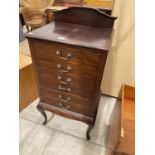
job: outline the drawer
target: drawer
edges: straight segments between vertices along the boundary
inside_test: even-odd
[[[45,59],[39,60],[41,59],[37,59],[36,62],[37,62],[37,66],[41,67],[48,68],[51,70],[55,70],[61,72],[59,73],[63,73],[75,76],[82,78],[90,79],[95,80],[96,80],[97,75],[98,71],[98,68],[91,66],[85,66],[81,64],[73,64],[72,62],[72,64],[68,62],[68,63],[61,61],[62,60],[57,61],[53,60],[55,61],[49,61]]]
[[[51,61],[56,60],[61,60],[72,63],[77,64],[82,64],[83,66],[87,65],[90,66],[99,66],[100,54],[101,53],[94,52],[98,50],[93,50],[93,53],[91,49],[84,48],[78,47],[74,48],[71,46],[64,45],[59,43],[48,42],[42,41],[36,41],[38,42],[33,42],[33,45],[35,56],[38,59],[46,59]]]
[[[95,88],[95,84],[96,82],[95,80],[85,79],[83,77],[83,79],[76,76],[71,75],[62,73],[55,70],[52,70],[54,71],[48,69],[48,68],[39,67],[38,69],[39,73],[39,77],[41,81],[56,83],[58,85],[56,86],[61,85],[65,87],[75,88],[76,90],[80,90],[80,94],[84,95],[84,97],[87,97],[92,96]],[[52,87],[53,83],[51,86]],[[73,90],[74,92],[74,89]]]
[[[89,99],[93,98],[93,93],[84,92],[84,89],[82,90],[75,88],[76,87],[65,86],[55,82],[50,81],[40,80],[40,87],[42,88],[46,88],[58,90],[62,92],[67,92],[73,94],[79,95],[87,98],[91,98]]]
[[[63,93],[63,92],[52,89],[47,89],[41,89],[41,92],[40,101],[43,102],[53,105],[57,107],[63,108],[63,109],[75,112],[89,116],[94,116],[95,112],[95,108],[93,107],[96,106],[92,104],[92,101],[85,98],[83,98],[79,96],[67,93]]]

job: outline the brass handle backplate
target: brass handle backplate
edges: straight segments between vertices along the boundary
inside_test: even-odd
[[[63,68],[62,64],[57,64],[57,68],[60,69],[58,70],[64,73],[67,73],[71,71],[72,69],[72,68],[69,64],[66,69],[63,69]]]
[[[65,104],[60,102],[59,105],[61,108],[68,109],[70,108],[70,105],[69,104]]]
[[[66,78],[66,82],[65,80],[64,82],[62,76],[58,76],[57,78],[61,84],[68,85],[69,85],[69,84],[71,80],[71,78]]]
[[[60,93],[59,96],[58,96],[61,102],[68,103],[71,99],[71,97],[63,97]]]
[[[63,91],[70,92],[71,90],[71,88],[67,87],[68,88],[63,87],[60,85],[58,85],[58,89]]]
[[[67,57],[63,57],[62,54],[63,53],[59,50],[57,50],[56,53],[60,59],[64,60],[68,60],[72,57],[72,53],[70,52],[67,53]]]

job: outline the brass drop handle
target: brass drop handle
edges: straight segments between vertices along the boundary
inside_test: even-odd
[[[62,107],[63,107],[63,103],[59,103],[59,106]]]
[[[67,57],[63,57],[62,54],[63,53],[59,50],[57,50],[56,53],[60,59],[64,60],[68,60],[72,57],[72,53],[70,52],[67,53]]]
[[[59,105],[61,108],[68,109],[70,108],[70,105],[66,104],[64,104],[60,102]]]
[[[58,84],[58,89],[61,90],[69,92],[71,91],[71,88],[66,88],[59,85]]]
[[[70,105],[65,105],[65,108],[68,109],[70,108]]]
[[[68,103],[69,102],[71,98],[69,97],[65,97],[67,98],[63,97],[60,93],[59,96],[58,96],[61,101],[61,102]]]
[[[62,76],[58,76],[57,78],[61,84],[68,85],[70,83],[71,79],[72,78],[67,78],[66,81],[63,81],[63,80]]]
[[[72,69],[72,68],[69,64],[66,69],[67,70],[63,69],[63,68],[62,64],[57,64],[57,67],[61,72],[66,73],[70,72]]]

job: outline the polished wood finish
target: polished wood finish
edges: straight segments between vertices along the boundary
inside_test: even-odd
[[[59,11],[55,11],[55,21],[58,22],[64,22],[83,25],[106,27],[113,27],[114,21],[117,18],[108,15],[105,13],[98,10],[98,9],[86,7],[69,7],[68,9],[64,9]]]
[[[92,92],[96,82],[95,80],[83,78],[79,76],[75,75],[74,75],[70,73],[65,74],[59,71],[55,70],[51,70],[48,68],[38,67],[38,69],[40,73],[39,77],[43,80],[49,82],[59,83],[64,85],[65,86],[71,86],[73,88],[79,89],[84,92],[90,92],[88,93]],[[66,82],[69,77],[70,80],[72,80],[67,83],[63,83],[60,81],[62,81]],[[59,80],[59,77],[63,78],[61,79],[63,80]],[[55,76],[52,75],[57,75]]]
[[[63,11],[56,12],[55,17],[56,21],[49,24],[39,29],[27,34],[26,35],[28,39],[34,64],[35,65],[39,90],[40,101],[38,105],[38,110],[41,112],[45,119],[44,124],[47,122],[44,110],[47,110],[60,115],[66,117],[82,121],[88,124],[89,126],[86,137],[89,141],[90,137],[90,130],[94,125],[99,102],[100,98],[100,86],[107,56],[111,41],[111,35],[114,21],[116,18],[107,15],[95,9],[90,8],[86,8],[74,7],[75,8],[70,8]],[[79,16],[79,20],[77,20],[76,16]],[[82,11],[83,17],[80,16]],[[96,21],[100,19],[100,23]]]
[[[50,61],[44,60],[39,60],[36,62],[40,65],[38,66],[49,68],[52,70],[56,70],[60,72],[61,73],[66,72],[67,70],[68,65],[69,66],[71,67],[71,71],[67,71],[70,73],[67,74],[73,74],[71,75],[78,76],[79,74],[79,77],[91,79],[96,79],[97,74],[96,71],[97,73],[97,68],[88,66],[87,68],[86,66],[79,64],[80,65],[68,63],[60,61],[59,62],[57,61],[52,61],[54,62]],[[62,69],[60,70],[57,66],[58,64],[62,65]]]
[[[94,53],[91,53],[91,55],[90,55],[91,49],[80,48],[69,46],[64,44],[56,43],[49,42],[40,40],[36,42],[34,39],[33,44],[34,49],[35,47],[35,51],[33,52],[38,52],[34,55],[36,55],[37,59],[45,59],[51,61],[57,60],[56,61],[60,60],[58,55],[56,53],[57,50],[59,50],[61,53],[63,57],[67,57],[67,54],[71,52],[72,54],[71,58],[69,60],[70,63],[86,65],[97,66],[99,65],[99,61],[100,57],[101,54],[94,50]],[[55,52],[53,52],[54,50]]]
[[[90,81],[84,79],[82,82],[79,80],[83,80],[81,79],[76,81],[76,79],[75,81],[73,77],[71,80],[72,84],[67,85],[61,84],[58,80],[56,81],[48,81],[43,79],[44,77],[42,79],[42,76],[46,75],[41,73],[41,76],[39,77],[40,79],[40,87],[43,88],[50,88],[52,87],[54,89],[59,89],[58,86],[60,86],[65,89],[65,88],[68,89],[66,88],[71,88],[71,91],[69,91],[77,95],[88,98],[92,98],[92,96],[94,92],[95,80],[92,84],[91,82],[91,88],[92,87],[90,90],[88,85],[88,88],[87,86],[90,82]],[[54,74],[51,76],[55,75],[55,77],[57,77],[56,74]],[[69,92],[66,90],[64,90],[64,92]],[[94,83],[94,84],[93,88],[92,86],[93,84]],[[83,82],[84,84],[82,87]],[[79,83],[74,83],[77,82]],[[49,75],[48,73],[47,75]]]
[[[85,98],[72,94],[68,93],[69,94],[61,92],[63,91],[51,90],[41,89],[41,101],[49,104],[54,105],[57,107],[64,108],[64,109],[79,113],[92,117],[95,115],[95,111],[96,107],[95,107],[96,105],[92,103],[92,100],[89,100]],[[59,97],[60,94],[62,97],[62,99],[60,98]],[[69,102],[68,100],[67,102],[67,98],[70,98]],[[67,108],[68,106],[68,110]]]
[[[27,37],[35,39],[50,41],[63,44],[72,45],[71,47],[75,47],[76,45],[76,48],[83,47],[89,49],[95,49],[91,52],[95,52],[97,50],[103,53],[110,50],[111,42],[111,37],[112,29],[103,27],[90,26],[75,24],[66,23],[62,22],[53,22],[49,24],[32,32],[26,34]],[[110,19],[113,20],[115,19]]]
[[[40,103],[43,109],[44,109],[60,115],[61,116],[77,120],[87,123],[90,125],[94,125],[94,119],[95,118],[91,117],[78,113],[74,112],[64,109],[51,105],[50,105],[46,103],[40,102],[39,105]]]

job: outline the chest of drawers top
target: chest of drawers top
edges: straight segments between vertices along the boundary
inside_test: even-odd
[[[114,20],[117,19],[97,10],[92,8],[74,7],[70,7],[70,8],[55,12],[55,20],[49,24],[43,27],[33,31],[26,34],[26,37],[44,40],[61,43],[66,44],[83,47],[96,49],[104,51],[109,51],[111,43],[111,36],[113,28]]]

